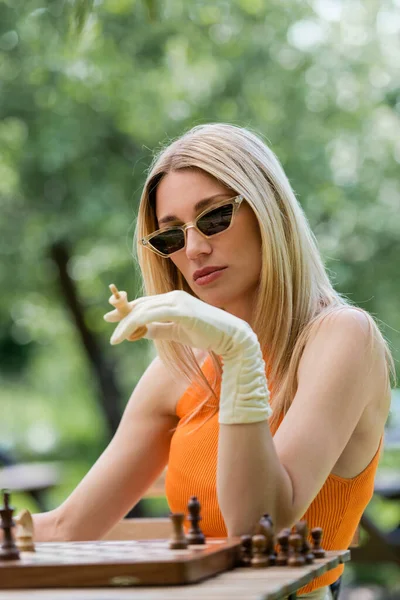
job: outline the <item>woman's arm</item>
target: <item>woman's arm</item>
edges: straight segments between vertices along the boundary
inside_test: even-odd
[[[366,317],[354,309],[348,309],[324,320],[305,348],[298,370],[298,389],[291,406],[273,439],[266,421],[250,424],[220,425],[217,477],[217,488],[219,503],[230,535],[239,535],[250,532],[263,513],[270,513],[277,528],[290,526],[301,517],[319,491],[347,445],[367,406],[383,397],[387,388],[385,362],[382,350],[378,348],[372,354],[368,348],[368,323]],[[376,425],[383,429],[384,418]],[[377,447],[370,449],[371,458]]]
[[[170,441],[177,420],[174,414],[175,405],[182,387],[168,373],[161,361],[157,358],[150,365],[136,387],[128,403],[118,429],[112,441],[86,476],[61,506],[51,512],[34,515],[35,537],[36,541],[79,540],[99,539],[131,509],[166,465],[168,457]]]

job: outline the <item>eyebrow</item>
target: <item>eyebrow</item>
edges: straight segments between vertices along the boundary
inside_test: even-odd
[[[220,193],[215,195],[201,200],[195,204],[194,208],[196,212],[205,207],[209,205],[213,201],[218,198],[230,197],[229,193],[223,194],[225,193]],[[170,222],[178,222],[181,220],[177,216],[173,215],[168,215],[158,220],[158,224],[164,224]]]

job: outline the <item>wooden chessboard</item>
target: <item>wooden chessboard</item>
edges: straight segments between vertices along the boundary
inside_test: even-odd
[[[89,587],[112,586],[170,585],[194,583],[231,569],[240,563],[240,539],[210,539],[205,545],[191,546],[185,550],[171,550],[168,546],[168,540],[111,541],[50,543],[37,543],[35,553],[21,553],[20,560],[0,561],[0,589]]]

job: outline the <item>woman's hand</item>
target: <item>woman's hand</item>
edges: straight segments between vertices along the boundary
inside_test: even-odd
[[[227,424],[256,422],[267,419],[272,412],[268,402],[269,395],[265,373],[265,366],[257,336],[245,321],[227,312],[207,304],[185,292],[177,290],[163,294],[139,298],[130,304],[132,311],[122,319],[117,310],[109,312],[103,317],[108,323],[120,320],[109,342],[114,345],[130,339],[138,328],[145,326],[147,330],[145,337],[154,340],[169,340],[193,347],[212,351],[221,356],[224,364],[221,390],[219,422]]]
[[[129,303],[131,311],[128,315],[122,318],[117,309],[108,313],[103,318],[109,322],[120,321],[111,338],[110,343],[114,345],[130,338],[139,327],[147,326],[147,333],[144,337],[151,339],[164,339],[178,342],[189,346],[213,351],[223,356],[231,352],[234,344],[233,339],[237,343],[242,342],[251,337],[256,340],[255,334],[246,322],[222,310],[207,304],[183,291],[173,291],[168,293],[152,296],[143,297]]]

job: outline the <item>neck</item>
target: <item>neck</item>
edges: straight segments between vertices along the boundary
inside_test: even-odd
[[[236,303],[228,304],[221,308],[224,310],[245,321],[252,327],[254,322],[253,307],[253,302],[249,302],[245,303],[241,302]]]

